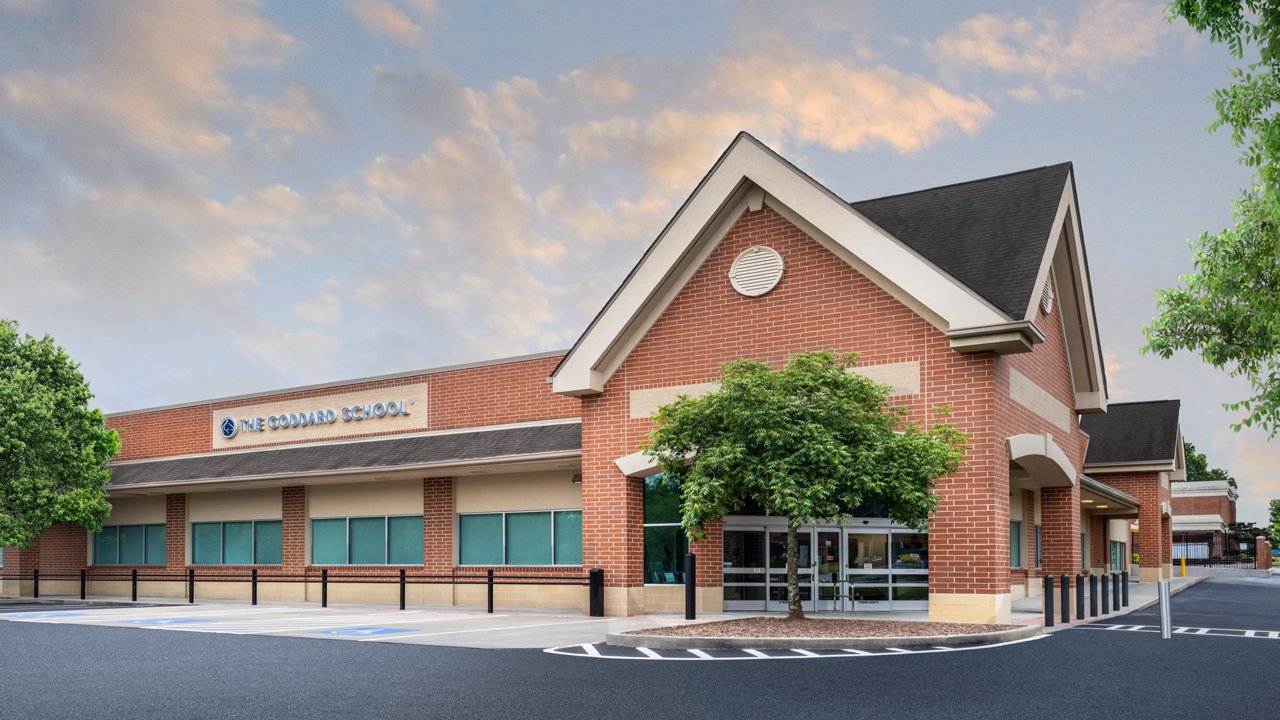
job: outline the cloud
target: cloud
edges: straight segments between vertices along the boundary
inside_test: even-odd
[[[330,325],[340,321],[342,316],[342,310],[341,301],[330,292],[293,305],[290,310],[294,316],[315,324]]]
[[[384,0],[358,0],[348,4],[352,11],[365,27],[407,46],[415,46],[420,43],[423,33],[422,27],[392,3]]]
[[[1264,432],[1249,430],[1235,433],[1225,428],[1225,421],[1221,430],[1214,432],[1209,460],[1211,466],[1222,467],[1238,479],[1240,494],[1238,510],[1240,522],[1267,523],[1269,500],[1280,499],[1280,477],[1275,470],[1280,464],[1280,446],[1269,440]]]
[[[1174,30],[1164,19],[1164,4],[1131,0],[1099,0],[1079,9],[1073,24],[1069,27],[1045,14],[1030,17],[1008,13],[995,14],[985,13],[964,21],[924,46],[946,73],[957,74],[972,71],[987,71],[1003,77],[1035,81],[1055,100],[1078,93],[1083,81],[1105,81],[1115,73],[1157,55],[1163,38]],[[1009,92],[1018,100],[1035,100],[1039,95],[1026,85]]]

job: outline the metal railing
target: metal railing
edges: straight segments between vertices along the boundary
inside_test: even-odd
[[[1185,562],[1186,567],[1198,567],[1228,569],[1254,569],[1256,562],[1253,557],[1239,556],[1224,556],[1222,557],[1196,558],[1174,558],[1172,563],[1176,566]]]
[[[405,610],[407,587],[411,585],[486,585],[486,606],[488,614],[494,612],[495,587],[502,585],[547,585],[588,587],[590,617],[602,617],[604,613],[604,573],[602,569],[592,569],[584,576],[565,575],[497,574],[490,568],[483,574],[437,574],[410,572],[400,568],[398,575],[344,572],[331,574],[328,568],[307,572],[260,572],[257,567],[247,571],[231,571],[201,572],[189,567],[184,573],[133,569],[127,570],[81,570],[77,573],[41,572],[38,568],[27,573],[0,572],[0,579],[32,582],[32,598],[39,599],[41,581],[78,581],[80,600],[88,599],[88,582],[129,582],[131,600],[137,602],[139,582],[181,582],[186,584],[185,597],[190,604],[195,602],[197,583],[249,583],[251,604],[258,605],[259,585],[275,583],[320,584],[322,608],[328,606],[329,586],[345,584],[396,584],[399,589],[399,609]]]

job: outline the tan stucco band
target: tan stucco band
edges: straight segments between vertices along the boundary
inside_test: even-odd
[[[574,471],[559,471],[462,477],[455,479],[455,512],[462,513],[580,509],[582,505],[581,496],[581,484],[572,482]]]
[[[992,594],[937,593],[931,592],[929,596],[929,620],[935,622],[953,622],[995,624],[1007,624],[1011,623],[1012,599],[1010,593]]]

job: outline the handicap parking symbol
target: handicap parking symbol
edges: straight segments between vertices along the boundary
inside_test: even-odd
[[[360,627],[356,628],[350,628],[334,629],[314,631],[314,634],[337,636],[371,636],[406,632],[404,628],[361,627]]]
[[[125,624],[153,626],[163,626],[185,624],[207,622],[207,620],[196,618],[173,617],[175,618],[148,618],[131,620],[125,621]]]

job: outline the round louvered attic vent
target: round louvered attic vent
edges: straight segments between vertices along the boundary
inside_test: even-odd
[[[1052,310],[1054,298],[1054,292],[1052,287],[1051,280],[1046,280],[1045,284],[1042,289],[1041,304],[1042,311],[1046,314],[1050,313]]]
[[[747,297],[759,297],[771,291],[781,279],[784,269],[784,264],[780,255],[774,249],[764,246],[753,246],[742,253],[736,258],[729,272],[729,277],[734,290]]]

